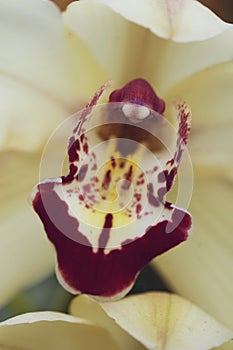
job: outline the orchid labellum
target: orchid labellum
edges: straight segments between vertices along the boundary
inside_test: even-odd
[[[187,140],[190,129],[190,110],[183,101],[172,106],[178,120],[178,130],[174,133],[174,129],[164,116],[165,102],[156,95],[152,88],[145,80],[136,79],[110,94],[108,103],[102,105],[98,103],[108,85],[101,87],[84,110],[78,114],[75,127],[69,140],[68,151],[69,171],[68,175],[42,181],[36,187],[33,196],[33,207],[43,223],[48,238],[54,246],[57,254],[57,276],[62,285],[72,293],[84,293],[101,298],[119,298],[126,294],[132,286],[140,270],[153,258],[186,240],[191,226],[191,218],[188,212],[167,202],[165,196],[172,186]]]

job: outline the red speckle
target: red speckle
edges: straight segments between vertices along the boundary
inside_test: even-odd
[[[109,213],[105,216],[105,220],[103,228],[99,238],[99,247],[101,248],[105,248],[109,239],[110,231],[112,227],[113,217],[114,216],[110,213]]]
[[[139,214],[141,212],[142,208],[141,204],[137,204],[136,209],[136,213]]]
[[[98,164],[94,163],[91,169],[92,171],[96,171],[97,169],[97,165]]]
[[[86,193],[90,193],[91,192],[91,188],[90,184],[87,184],[82,187],[84,192]]]
[[[114,169],[116,166],[116,162],[114,157],[111,157],[111,164]]]
[[[141,194],[137,193],[135,193],[134,196],[138,202],[139,201],[141,200]]]
[[[136,182],[136,183],[139,187],[139,185],[143,185],[145,181],[143,180],[139,181]]]
[[[103,187],[106,191],[107,190],[111,181],[111,170],[108,170],[105,174],[104,181],[103,179],[102,185],[102,189]]]
[[[131,181],[132,171],[133,169],[132,164],[129,168],[128,172],[124,174],[124,178],[129,181]]]
[[[86,142],[83,146],[83,150],[87,155],[88,153],[88,148],[89,150],[88,145]]]

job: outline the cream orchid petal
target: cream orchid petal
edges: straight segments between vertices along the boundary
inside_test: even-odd
[[[144,57],[143,64],[141,68],[141,74],[147,79],[154,82],[155,86],[158,87],[159,93],[162,95],[166,95],[168,90],[181,81],[189,77],[199,71],[208,68],[213,65],[224,62],[231,61],[233,56],[233,46],[231,45],[233,38],[233,24],[228,30],[212,38],[200,42],[180,43],[176,43],[171,41],[160,39],[150,34],[147,38],[146,49],[144,52]]]
[[[113,318],[118,325],[143,344],[147,349],[154,350],[206,350],[224,343],[232,338],[233,332],[224,327],[203,311],[188,301],[176,295],[166,293],[154,292],[144,294],[131,296],[114,303],[100,303],[103,309],[109,317]]]
[[[111,349],[115,350],[119,349],[115,345],[110,335],[102,328],[92,324],[86,320],[80,319],[67,315],[55,312],[40,312],[36,313],[30,313],[18,316],[1,323],[0,324],[0,349],[22,349],[39,350],[43,349],[48,350],[62,350],[66,349],[73,350],[83,350],[90,349],[107,350]]]
[[[54,264],[51,249],[41,233],[42,227],[36,219],[33,214],[28,201],[29,192],[32,185],[38,178],[39,172],[40,154],[13,152],[0,152],[1,174],[1,185],[0,200],[1,204],[0,223],[0,274],[1,278],[0,291],[0,306],[6,302],[20,290],[46,277],[52,271]]]
[[[75,53],[70,51],[64,32],[61,12],[51,1],[23,0],[19,2],[12,0],[7,1],[1,0],[0,5],[1,16],[0,27],[0,107],[0,148],[5,149],[19,149],[27,151],[32,151],[40,148],[56,125],[66,117],[79,108],[86,91],[83,82],[83,72],[85,68],[79,66],[79,55],[76,56],[76,66],[73,66],[74,60],[71,56]],[[78,92],[82,86],[82,95]],[[82,75],[82,80],[77,74]]]
[[[128,10],[129,15],[135,11],[139,14],[143,14],[148,11],[153,14],[153,7],[156,2],[149,2],[141,1],[139,5],[133,1],[133,6],[129,6],[129,2],[119,1],[111,2],[111,6],[118,7],[122,10],[117,13],[101,1],[88,0],[75,2],[70,5],[64,14],[64,20],[71,32],[82,39],[89,49],[95,56],[97,61],[105,71],[108,77],[115,80],[120,84],[125,83],[136,76],[141,76],[152,82],[160,94],[163,94],[177,82],[198,71],[209,66],[232,59],[233,53],[232,41],[233,35],[233,26],[226,24],[221,24],[227,29],[222,33],[213,32],[213,39],[207,36],[204,41],[184,43],[176,43],[170,40],[164,40],[148,30],[144,26],[133,23],[127,19],[123,12]],[[194,6],[201,6],[201,10],[209,12],[197,2],[193,1]],[[189,22],[192,16],[187,16]]]
[[[233,292],[232,275],[233,253],[232,218],[232,183],[219,179],[215,179],[210,177],[205,179],[196,179],[190,210],[195,218],[194,227],[194,233],[184,249],[178,247],[171,252],[164,255],[153,262],[154,266],[159,268],[163,275],[174,289],[198,305],[225,325],[232,328],[232,321],[233,309],[232,298]]]
[[[189,0],[174,1],[170,0],[161,1],[157,0],[128,0],[127,2],[123,0],[113,1],[115,0],[99,0],[99,2],[104,4],[130,21],[150,30],[151,32],[160,37],[167,39],[171,39],[178,42],[186,42],[203,40],[217,35],[227,29],[229,25],[216,16],[216,15],[197,1]]]
[[[190,139],[189,148],[194,167],[197,171],[195,176],[212,176],[217,175],[223,177],[228,177],[232,173],[233,125],[233,116],[232,112],[233,108],[233,62],[220,64],[199,72],[174,87],[168,94],[167,98],[181,97],[185,99],[192,107],[193,120],[192,131]]]
[[[83,43],[89,48],[89,54],[94,56],[99,64],[106,73],[108,78],[116,80],[119,84],[123,81],[125,82],[135,77],[135,72],[138,72],[140,68],[140,57],[142,57],[144,41],[146,30],[135,25],[126,20],[121,16],[117,14],[100,2],[88,1],[79,1],[70,4],[63,15],[64,22],[72,34],[82,39]]]
[[[70,307],[70,311],[71,315],[88,320],[89,321],[104,328],[109,332],[116,342],[121,350],[145,350],[145,347],[133,337],[130,335],[123,329],[117,325],[115,321],[110,318],[103,310],[99,303],[85,295],[80,295],[72,300]]]

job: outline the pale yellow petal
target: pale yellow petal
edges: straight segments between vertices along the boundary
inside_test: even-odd
[[[148,28],[151,32],[160,37],[173,40],[179,42],[186,42],[206,39],[217,35],[225,30],[229,25],[223,21],[207,8],[200,4],[199,2],[191,0],[183,0],[179,1],[169,0],[162,1],[158,0],[120,0],[116,1],[112,0],[98,0],[96,1],[106,5],[129,20],[145,28]]]
[[[152,292],[128,297],[120,301],[113,303],[102,303],[101,306],[109,316],[115,320],[117,324],[142,343],[149,349],[158,350],[206,350],[230,340],[233,334],[232,332],[225,328],[207,314],[188,301],[176,295],[166,293]]]
[[[29,286],[33,283],[38,282],[52,272],[54,263],[53,254],[43,232],[42,226],[33,212],[29,203],[28,198],[31,189],[38,179],[39,175],[40,154],[29,154],[18,152],[0,152],[1,176],[0,185],[1,189],[0,196],[1,207],[0,218],[0,274],[1,278],[0,289],[0,305],[6,302],[14,295],[22,289]]]
[[[191,106],[192,112],[192,128],[188,146],[194,167],[196,171],[196,176],[212,176],[216,175],[224,177],[229,177],[233,170],[232,160],[233,138],[233,61],[216,65],[200,72],[192,76],[176,86],[169,92],[168,99],[173,98],[182,98]]]
[[[75,298],[74,298],[70,306],[70,310],[72,315],[82,318],[86,319],[91,322],[100,326],[104,327],[111,334],[115,341],[118,345],[119,349],[124,350],[145,350],[144,346],[135,339],[128,334],[127,332],[117,325],[115,321],[110,318],[106,314],[98,303],[85,295],[81,295]]]
[[[70,31],[80,37],[90,50],[90,54],[94,55],[99,63],[106,73],[108,78],[116,80],[119,84],[123,80],[127,80],[139,73],[141,63],[140,57],[143,58],[143,44],[145,36],[145,30],[129,22],[122,17],[111,10],[102,3],[91,1],[78,1],[70,4],[63,16],[66,25]]]
[[[157,258],[153,263],[162,272],[164,276],[174,289],[201,307],[220,322],[233,329],[232,317],[233,313],[232,294],[233,296],[233,275],[232,271],[233,259],[233,239],[232,230],[233,226],[232,213],[232,183],[219,179],[212,179],[210,177],[205,179],[196,179],[192,200],[189,210],[193,217],[194,228],[192,236],[184,247],[178,247]]]
[[[159,94],[164,94],[166,90],[179,81],[202,69],[220,62],[231,60],[233,56],[233,48],[232,44],[233,36],[233,28],[232,26],[221,34],[203,41],[186,43],[178,43],[160,38],[143,26],[128,21],[123,14],[117,13],[110,8],[99,1],[88,0],[71,3],[64,15],[64,20],[71,32],[81,38],[95,57],[97,61],[104,70],[108,78],[115,80],[120,84],[126,83],[129,80],[138,77],[146,78],[154,87]],[[128,2],[124,4],[120,2],[115,1],[113,6],[128,7]],[[148,11],[146,2],[145,9],[137,10],[143,14]],[[137,6],[133,7],[136,12]],[[144,1],[142,5],[144,8]]]
[[[39,312],[21,315],[1,323],[0,324],[0,348],[31,350],[65,350],[83,350],[96,349],[107,350],[111,349],[118,350],[110,336],[105,330],[84,320],[60,313],[52,312]]]
[[[167,90],[173,87],[174,85],[195,73],[216,64],[223,62],[231,61],[233,56],[233,47],[232,43],[233,39],[233,26],[223,33],[212,38],[200,42],[180,43],[175,43],[171,41],[160,39],[152,35],[147,36],[146,51],[144,49],[144,56],[143,65],[141,69],[141,75],[155,84],[156,88],[160,91],[160,95],[167,95]]]
[[[80,109],[102,80],[95,82],[99,73],[92,74],[95,68],[91,64],[91,58],[86,60],[81,45],[70,44],[72,36],[67,34],[62,22],[62,15],[58,8],[50,1],[31,0],[9,1],[0,0],[0,113],[0,149],[19,149],[29,151],[35,150],[41,147],[56,125],[74,112]]]

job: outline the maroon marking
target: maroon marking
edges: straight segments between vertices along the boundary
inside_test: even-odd
[[[109,98],[109,102],[127,102],[134,103],[140,105],[146,106],[151,109],[159,113],[159,114],[163,114],[165,107],[165,102],[157,96],[153,89],[149,83],[143,79],[139,79],[132,80],[132,81],[126,84],[123,88],[116,90],[112,92]]]
[[[137,181],[136,184],[139,185],[143,185],[144,184],[144,180],[140,180],[142,181]]]
[[[82,188],[84,193],[90,193],[91,191],[91,185],[89,184],[85,184]]]
[[[137,193],[135,193],[134,196],[138,202],[139,201],[141,200],[141,194]]]
[[[165,174],[166,180],[167,191],[169,191],[171,189],[173,182],[174,179],[177,173],[177,168],[175,167],[173,168],[172,168],[170,172]]]
[[[105,248],[109,239],[110,233],[111,227],[112,229],[113,215],[109,213],[105,216],[105,222],[101,233],[99,238],[98,247],[101,248]]]
[[[111,170],[108,170],[105,174],[104,181],[103,179],[102,185],[102,189],[103,187],[106,191],[107,190],[111,181]]]
[[[94,163],[91,169],[92,171],[96,171],[97,169],[97,165],[98,164]]]
[[[33,201],[33,206],[42,221],[49,240],[53,243],[56,249],[58,262],[58,267],[63,278],[69,286],[78,292],[94,295],[109,297],[116,295],[124,290],[133,283],[139,271],[155,257],[186,240],[188,236],[187,233],[191,226],[191,218],[188,214],[181,212],[178,208],[172,218],[174,219],[178,214],[183,215],[182,219],[177,225],[171,233],[167,234],[166,229],[168,223],[167,219],[152,226],[147,228],[142,237],[136,239],[123,242],[121,249],[113,249],[107,254],[103,254],[103,249],[99,249],[97,253],[94,253],[89,241],[79,230],[79,221],[69,215],[67,203],[62,201],[59,197],[53,190],[53,184],[38,185],[38,191]],[[106,217],[106,229],[110,229],[111,223],[111,216]],[[139,236],[143,232],[138,232]],[[76,238],[76,241],[71,238]]]
[[[114,169],[116,166],[116,161],[114,157],[112,155],[111,160],[111,164]]]
[[[88,154],[89,146],[88,148],[88,143],[85,143],[83,146],[83,151],[87,154]]]
[[[67,184],[72,182],[73,181],[75,176],[78,169],[77,165],[76,167],[72,162],[69,167],[69,174],[67,176],[63,176],[61,177],[62,181],[63,184]]]
[[[190,131],[190,127],[189,122],[190,115],[189,111],[188,113],[185,112],[185,108],[184,104],[181,104],[177,107],[180,109],[180,113],[181,117],[180,116],[179,131],[179,135],[178,142],[182,141],[185,144],[187,144],[188,136]]]
[[[79,230],[79,220],[70,215],[67,203],[59,197],[53,186],[61,186],[56,179],[53,184],[50,179],[48,183],[44,182],[37,187],[38,191],[33,201],[33,207],[43,223],[48,239],[53,243],[57,253],[58,269],[67,285],[78,292],[100,296],[111,297],[126,290],[134,281],[140,270],[154,258],[187,239],[189,230],[191,226],[191,219],[190,215],[177,208],[173,208],[169,203],[164,202],[164,207],[171,212],[171,219],[159,222],[152,226],[145,228],[143,232],[135,232],[136,239],[126,239],[122,244],[121,250],[117,247],[108,250],[108,254],[104,254],[104,249],[99,248],[97,253],[93,253],[93,248],[84,233]],[[163,100],[159,99],[149,84],[141,79],[136,79],[119,90],[114,91],[110,97],[110,102],[130,102],[147,106],[162,114],[165,107]],[[170,187],[183,151],[190,128],[189,123],[189,114],[185,112],[185,105],[179,105],[179,128],[177,140],[177,150],[173,158],[167,163],[174,169],[167,169],[167,186]],[[84,123],[89,115],[92,108],[98,101],[106,86],[104,84],[94,96],[83,112],[75,129],[79,135],[85,131]],[[106,247],[112,224],[112,214],[106,214],[104,227],[99,238],[99,243]],[[70,138],[71,150],[68,150],[70,162],[77,160],[78,144],[74,145],[75,139]],[[67,177],[62,177],[62,182],[72,181],[77,170],[72,163]],[[162,200],[167,191],[167,187],[158,189],[158,200]],[[82,134],[81,139],[83,150],[88,152],[86,144],[87,138]],[[126,144],[122,143],[119,147],[128,152],[133,150]],[[154,198],[153,189],[149,186],[148,191]],[[83,200],[83,196],[77,192],[78,199]],[[148,211],[144,215],[151,215],[153,211]],[[171,232],[167,233],[168,225]]]
[[[127,181],[124,181],[121,187],[122,189],[127,190],[129,189],[131,185],[131,180],[133,167],[132,164],[129,168],[128,173],[127,171],[124,175],[124,179]]]
[[[129,181],[131,181],[132,174],[133,168],[133,167],[134,166],[130,165],[128,172],[124,174],[124,178]]]
[[[141,212],[142,208],[141,204],[137,204],[136,209],[136,214],[139,214]]]
[[[148,193],[147,191],[148,200],[149,204],[155,207],[158,207],[160,204],[159,200],[154,196],[154,189],[152,183],[149,183],[148,186]]]
[[[182,153],[183,153],[181,149],[179,148],[176,155],[176,159],[177,163],[180,163],[182,155]]]
[[[164,195],[165,196],[167,192],[167,188],[165,187],[163,187],[159,189],[158,192],[158,197],[160,202],[163,203],[164,199]]]
[[[88,165],[86,164],[84,165],[82,165],[78,173],[77,177],[76,177],[79,182],[82,182],[84,179],[86,175],[88,169]]]
[[[124,168],[125,164],[125,162],[121,162],[119,166],[121,169]]]
[[[79,156],[78,151],[80,151],[80,145],[79,140],[75,140],[74,136],[72,136],[69,140],[68,150],[69,162],[72,162],[79,161]]]

